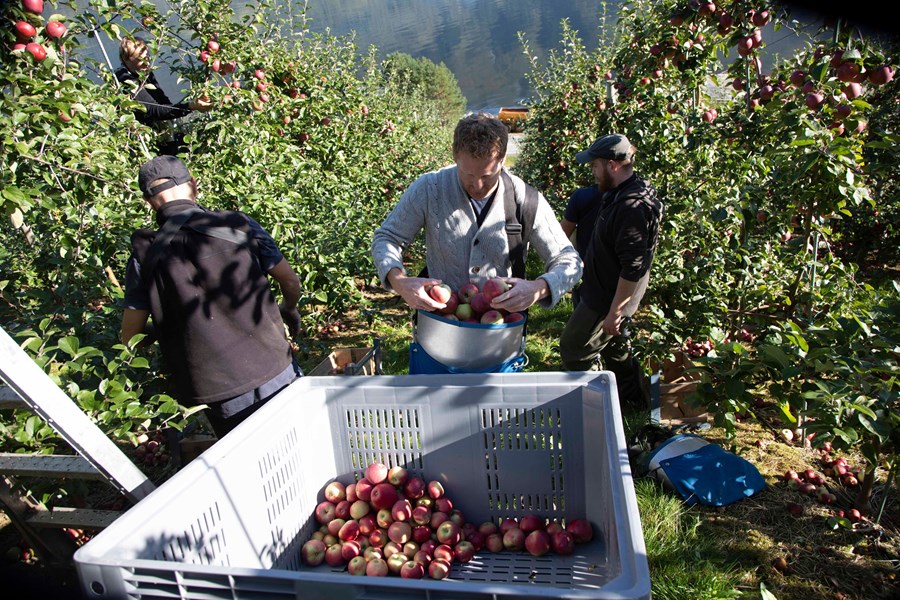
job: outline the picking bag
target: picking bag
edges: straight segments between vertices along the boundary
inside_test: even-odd
[[[690,506],[698,503],[710,506],[725,506],[749,497],[765,488],[765,481],[755,466],[744,459],[694,434],[679,434],[668,439],[646,455],[645,474],[661,481],[665,487],[674,491]]]

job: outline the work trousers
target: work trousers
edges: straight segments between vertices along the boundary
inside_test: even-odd
[[[608,370],[615,373],[620,404],[637,409],[649,408],[649,391],[639,364],[633,354],[630,342],[630,332],[627,326],[628,319],[622,324],[620,335],[611,336],[603,332],[602,324],[606,314],[596,311],[582,301],[578,303],[567,323],[560,340],[560,352],[565,370],[573,371]]]

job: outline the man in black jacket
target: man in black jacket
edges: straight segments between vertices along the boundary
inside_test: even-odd
[[[127,267],[121,339],[127,344],[136,334],[145,333],[149,316],[153,320],[152,334],[158,339],[166,369],[171,375],[174,396],[186,406],[209,405],[207,414],[217,436],[224,435],[301,374],[285,331],[286,322],[292,336],[299,331],[300,318],[296,308],[300,292],[299,279],[268,233],[254,219],[237,211],[209,211],[196,204],[197,183],[182,162],[174,156],[158,156],[140,167],[139,185],[146,202],[154,209],[160,230],[139,229],[132,236],[132,253]],[[278,281],[283,297],[282,303],[277,305],[267,275]]]
[[[183,137],[179,134],[164,130],[162,123],[187,116],[192,111],[206,112],[211,109],[212,105],[208,98],[193,99],[177,103],[173,103],[162,89],[150,68],[149,53],[146,42],[140,38],[123,38],[120,44],[119,56],[123,66],[114,72],[117,79],[131,95],[133,99],[141,103],[145,110],[136,112],[136,118],[141,123],[157,129],[161,134],[157,149],[158,153],[175,155],[184,149]]]
[[[635,149],[624,135],[611,134],[599,138],[587,149],[575,155],[578,163],[590,163],[600,194],[600,204],[587,252],[580,291],[581,301],[574,310],[561,336],[560,351],[565,368],[569,370],[590,370],[600,367],[615,372],[620,400],[635,406],[647,406],[647,396],[643,385],[640,367],[630,351],[628,324],[648,286],[650,269],[656,248],[663,208],[652,185],[638,176],[633,169]]]

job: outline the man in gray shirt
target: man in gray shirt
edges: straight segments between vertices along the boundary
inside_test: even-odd
[[[385,287],[398,293],[411,308],[432,311],[446,306],[430,298],[426,287],[444,282],[456,291],[470,280],[480,287],[489,279],[500,276],[510,285],[510,289],[492,300],[491,307],[512,312],[522,311],[537,303],[544,307],[552,307],[582,276],[582,261],[565,234],[546,199],[540,193],[531,231],[522,233],[545,263],[545,272],[534,280],[513,276],[507,232],[504,195],[511,185],[518,205],[525,201],[526,184],[503,167],[508,141],[508,128],[498,119],[486,113],[468,115],[459,121],[454,133],[453,148],[454,165],[424,174],[411,184],[374,235],[372,252],[379,278]],[[409,276],[402,262],[402,254],[424,228],[425,233],[427,277]]]

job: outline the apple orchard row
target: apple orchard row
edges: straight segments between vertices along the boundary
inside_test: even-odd
[[[463,513],[453,505],[440,482],[409,475],[406,468],[374,462],[366,468],[364,477],[357,482],[346,485],[338,481],[329,482],[324,489],[324,500],[317,505],[314,516],[320,526],[301,547],[301,560],[308,566],[328,565],[335,568],[345,567],[351,575],[380,576],[396,575],[405,578],[420,579],[426,576],[436,579],[448,578],[453,564],[470,562],[478,552],[527,552],[535,557],[552,552],[559,555],[572,555],[576,544],[590,542],[594,530],[586,519],[573,519],[564,526],[531,513],[518,520],[507,517],[498,525],[489,521],[477,526],[465,520]]]

